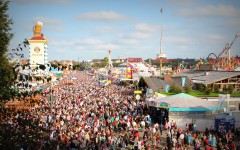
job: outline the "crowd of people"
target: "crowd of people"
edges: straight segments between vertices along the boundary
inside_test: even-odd
[[[139,101],[136,101],[133,93],[135,88],[131,84],[127,85],[120,85],[118,79],[112,78],[112,85],[103,86],[99,84],[97,74],[89,74],[83,71],[68,75],[68,79],[75,78],[72,85],[66,85],[66,79],[61,80],[53,89],[49,89],[49,92],[42,94],[41,99],[36,106],[26,110],[13,108],[2,108],[0,119],[0,149],[43,150],[60,150],[64,149],[71,150],[105,150],[128,149],[140,150],[163,149],[187,149],[205,147],[207,150],[212,148],[225,149],[232,149],[231,145],[239,149],[240,143],[234,145],[234,139],[239,138],[238,131],[227,132],[227,134],[219,131],[218,134],[207,128],[205,132],[193,131],[188,128],[184,130],[177,128],[177,124],[173,121],[168,121],[166,118],[162,124],[152,121],[152,117],[148,108],[145,104],[143,96]]]

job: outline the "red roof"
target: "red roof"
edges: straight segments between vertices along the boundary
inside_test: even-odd
[[[128,62],[142,62],[142,58],[128,58],[128,60],[127,58]]]
[[[42,36],[35,36],[30,39],[28,40],[47,40]]]
[[[170,61],[166,58],[162,58],[162,62],[165,63],[169,62]],[[155,62],[159,62],[160,60],[160,58],[157,58],[153,61]]]

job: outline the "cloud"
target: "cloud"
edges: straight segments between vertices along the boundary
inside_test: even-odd
[[[83,39],[80,43],[86,45],[97,45],[105,43],[104,42],[104,41],[94,38],[87,38]]]
[[[35,23],[36,22],[39,21],[43,22],[43,26],[46,26],[51,28],[52,29],[57,30],[61,30],[62,28],[62,21],[60,20],[48,18],[41,17],[37,17],[33,19]]]
[[[83,39],[71,39],[67,41],[66,40],[50,39],[49,38],[49,43],[51,43],[51,45],[60,46],[60,47],[69,46],[77,46],[81,45],[82,46],[95,45],[104,44],[105,42],[101,40],[95,38],[91,38],[87,37]]]
[[[97,26],[95,30],[96,33],[99,34],[114,33],[116,33],[123,32],[123,29],[119,26],[113,26],[115,27],[111,26]]]
[[[232,18],[230,19],[226,22],[224,23],[228,26],[230,26],[230,28],[234,28],[238,30],[239,34],[240,33],[239,29],[240,25],[240,19],[239,17],[239,19]],[[240,17],[240,14],[239,16]]]
[[[190,17],[235,17],[239,16],[240,12],[240,10],[237,8],[233,6],[229,5],[224,5],[220,4],[216,6],[210,5],[202,7],[194,8],[187,8],[181,9],[178,13],[177,11],[177,15],[181,16]]]
[[[47,4],[70,4],[71,2],[71,0],[13,0],[10,2],[14,2],[20,4],[30,4],[35,3],[40,4],[38,3]]]
[[[141,39],[147,39],[151,37],[151,34],[150,33],[146,33],[137,31],[135,32],[130,33],[130,35],[128,35],[132,38]]]
[[[101,12],[90,12],[81,14],[78,16],[76,16],[76,19],[81,20],[88,20],[103,21],[122,21],[130,19],[126,16],[124,16],[113,11],[103,11]]]
[[[205,38],[206,39],[208,40],[206,41],[214,41],[219,42],[217,41],[222,41],[226,40],[225,37],[225,36],[217,34],[207,34]]]
[[[106,54],[108,49],[113,50],[121,49],[120,48],[120,46],[116,44],[111,44],[103,43],[105,44],[98,45],[97,44],[95,48],[100,49],[98,50],[103,50],[103,53],[105,49],[106,50]]]
[[[139,23],[135,25],[136,30],[143,32],[153,32],[158,30],[160,28],[157,26],[144,23]]]
[[[122,44],[131,45],[140,43],[139,42],[139,41],[135,39],[133,39],[121,38],[123,39],[119,39],[118,42]]]
[[[173,36],[167,36],[163,38],[167,41],[166,42],[176,43],[181,44],[185,44],[183,45],[188,44],[192,42],[192,39],[190,38],[185,37]]]

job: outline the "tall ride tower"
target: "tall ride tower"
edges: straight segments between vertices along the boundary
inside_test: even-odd
[[[166,55],[162,53],[162,22],[161,24],[161,30],[160,43],[160,52],[159,56],[160,60],[160,73],[159,71],[160,75],[159,76],[163,75],[162,74],[162,58],[165,58],[166,56]],[[160,11],[161,15],[162,17],[162,7]],[[162,20],[161,19],[161,21],[162,21]]]
[[[108,53],[108,69],[111,69],[113,67],[111,59],[111,54],[110,56],[111,50],[109,48]]]

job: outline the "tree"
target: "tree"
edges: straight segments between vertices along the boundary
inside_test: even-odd
[[[183,92],[182,91],[181,87],[176,86],[175,84],[171,84],[170,87],[169,91],[173,93],[177,93],[176,94]]]
[[[227,86],[223,88],[223,93],[230,94],[232,94],[234,90],[234,89],[233,85],[230,84],[228,85]]]
[[[203,91],[206,95],[210,95],[212,91],[212,87],[209,85],[210,86],[206,86],[204,91]]]
[[[12,19],[9,19],[9,17],[7,13],[8,9],[8,6],[9,2],[7,1],[0,0],[0,43],[0,61],[1,59],[0,68],[0,101],[10,99],[10,89],[14,82],[13,65],[10,63],[6,53],[8,52],[8,46],[13,36],[13,35],[11,32],[11,27],[10,27],[13,23]]]
[[[147,86],[145,82],[143,77],[141,77],[139,81],[138,86],[144,88]]]
[[[214,90],[215,93],[219,93],[220,89],[219,90],[219,85],[214,84],[216,85],[213,86]]]
[[[232,94],[234,90],[234,86],[231,84],[229,84],[228,87],[229,94]]]
[[[191,85],[187,84],[184,86],[184,89],[185,93],[189,93],[192,89]]]
[[[108,63],[109,60],[108,57],[104,57],[104,62],[107,63]]]
[[[46,68],[46,66],[44,65],[39,65],[39,69],[45,70]]]
[[[203,84],[195,84],[197,85],[197,89],[201,92],[204,92],[206,88]]]

